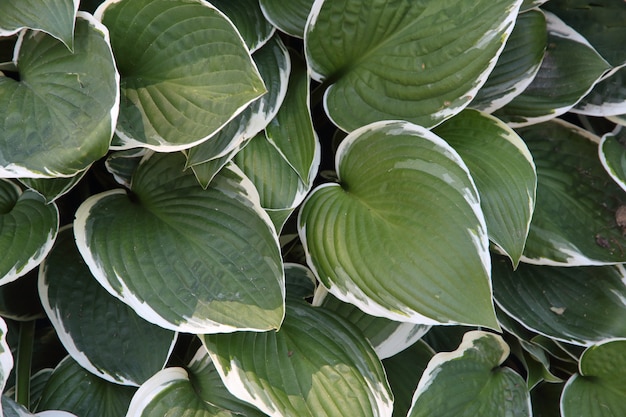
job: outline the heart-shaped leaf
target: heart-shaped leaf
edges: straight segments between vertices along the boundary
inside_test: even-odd
[[[65,410],[75,414],[80,417],[119,417],[124,415],[137,388],[110,383],[85,370],[68,356],[60,362],[53,372],[44,388],[41,399],[37,407],[39,417],[48,416],[44,410]],[[55,416],[51,413],[50,417]]]
[[[567,24],[583,35],[604,58],[614,66],[619,66],[626,63],[626,52],[622,46],[626,43],[626,28],[623,23],[626,10],[626,3],[617,1],[605,0],[552,0],[543,7],[554,13]]]
[[[477,191],[466,166],[458,155],[445,141],[426,129],[406,122],[387,121],[372,124],[356,130],[346,137],[337,150],[336,168],[340,183],[329,183],[316,188],[303,205],[298,220],[300,235],[307,254],[307,261],[321,282],[339,299],[354,304],[369,314],[394,320],[421,324],[454,323],[479,324],[497,329],[491,298],[489,254],[487,233]]]
[[[579,345],[588,345],[617,337],[626,337],[626,285],[623,281],[626,275],[623,269],[611,266],[601,267],[549,267],[521,264],[515,272],[500,258],[493,261],[493,280],[495,300],[503,310],[526,328],[551,338]]]
[[[240,0],[236,1],[224,0],[212,0],[211,3],[226,15],[230,19],[231,19],[241,35],[250,51],[254,52],[265,44],[272,36],[275,31],[275,27],[269,22],[265,18],[261,10],[258,0]]]
[[[25,28],[42,31],[47,33],[61,41],[71,50],[73,49],[74,37],[74,28],[75,20],[79,5],[79,0],[3,0],[0,4],[0,37],[7,36],[16,33],[20,30]]]
[[[195,417],[238,417],[235,413],[221,409],[203,400],[195,390],[187,371],[182,368],[166,368],[156,374],[143,385],[139,389],[132,398],[126,417],[159,417],[163,416],[174,417],[184,417],[193,415]]]
[[[36,267],[45,257],[52,247],[58,231],[59,215],[57,207],[54,203],[47,204],[41,195],[33,191],[28,190],[22,193],[19,187],[7,180],[0,179],[0,254],[0,285],[13,281]]]
[[[405,120],[427,127],[432,127],[463,109],[469,103],[494,67],[514,24],[522,0],[480,0],[469,2],[446,2],[426,0],[408,2],[398,1],[389,2],[354,0],[329,1],[319,0],[314,3],[305,31],[305,51],[311,76],[329,86],[324,95],[325,109],[335,124],[346,131],[380,120]]]
[[[489,238],[510,257],[514,265],[518,263],[523,251],[528,233],[535,203],[537,177],[533,159],[527,147],[519,136],[510,128],[494,117],[472,110],[465,110],[432,131],[447,141],[462,157],[474,179],[481,198],[481,207],[485,215]]]
[[[294,0],[287,2],[279,0],[259,0],[261,9],[266,18],[275,26],[280,30],[294,37],[303,38],[307,19],[311,10],[314,0]]]
[[[190,171],[183,171],[185,160],[181,153],[148,155],[137,169],[132,181],[132,191],[129,196],[120,189],[93,196],[84,202],[76,213],[75,232],[78,248],[95,277],[109,292],[133,308],[141,317],[164,328],[193,333],[226,332],[245,329],[264,330],[279,328],[284,312],[284,277],[277,236],[270,220],[260,206],[257,194],[249,180],[235,167],[224,168],[205,191]]]
[[[626,239],[617,218],[624,192],[611,178],[602,166],[598,157],[598,143],[600,139],[587,131],[558,119],[516,130],[531,151],[537,170],[537,201],[522,261],[530,263],[568,266],[601,265],[626,262]]]
[[[147,322],[138,317],[132,309],[107,293],[92,276],[76,248],[71,227],[65,227],[60,232],[54,247],[40,268],[39,291],[42,303],[61,341],[70,355],[85,369],[110,382],[138,386],[164,367],[176,339],[176,334]]]
[[[470,104],[471,107],[490,113],[506,104],[528,87],[536,75],[543,59],[546,46],[547,34],[545,15],[539,10],[533,10],[520,14],[516,20],[514,28],[493,70]]]
[[[208,139],[252,102],[266,91],[263,82],[243,40],[230,20],[208,2],[179,0],[108,0],[96,10],[95,16],[109,28],[113,50],[121,76],[121,106],[116,132],[122,142],[122,148],[145,147],[161,151],[173,151],[189,148]]]
[[[590,347],[581,356],[579,366],[579,373],[571,377],[564,388],[561,399],[561,412],[563,417],[573,417],[577,416],[594,417],[617,416],[626,415],[626,354],[626,339],[616,339]]]
[[[546,52],[539,71],[529,86],[509,103],[494,114],[514,127],[538,123],[558,116],[567,112],[582,98],[586,95],[611,66],[593,49],[583,37],[552,14],[546,13],[548,36]],[[572,57],[576,57],[576,65],[572,65]]]
[[[279,332],[241,332],[200,336],[227,388],[237,397],[254,405],[267,414],[276,417],[296,416],[301,417],[339,417],[350,416],[377,417],[390,416],[392,409],[392,396],[381,364],[372,348],[356,328],[325,309],[311,307],[302,302],[290,301],[287,305],[287,311],[284,323]]]
[[[76,23],[73,54],[60,41],[42,32],[25,31],[21,33],[16,48],[16,58],[20,82],[0,74],[0,108],[4,109],[5,117],[0,118],[0,174],[4,177],[70,177],[90,166],[93,162],[107,153],[117,118],[119,99],[119,79],[108,38],[108,30],[89,15],[79,11]]]
[[[519,374],[509,368],[500,366],[509,355],[509,347],[499,335],[479,331],[467,332],[459,348],[452,352],[438,353],[430,361],[419,382],[408,417],[423,417],[436,415],[465,417],[484,416],[531,416],[530,396],[525,383]]]

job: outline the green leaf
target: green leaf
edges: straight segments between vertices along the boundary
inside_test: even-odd
[[[4,177],[70,177],[90,166],[93,162],[106,154],[117,118],[119,99],[119,76],[116,70],[106,28],[85,13],[79,11],[76,23],[73,54],[60,41],[42,32],[21,31],[16,53],[20,82],[0,74],[0,106],[6,116],[0,119],[0,174]]]
[[[314,0],[294,0],[287,2],[279,0],[259,0],[260,6],[263,13],[268,20],[281,31],[298,38],[303,38],[305,29],[306,22],[314,2]]]
[[[275,31],[274,26],[266,20],[261,10],[258,0],[240,0],[236,1],[226,0],[213,0],[210,2],[232,20],[238,31],[244,40],[248,49],[253,52],[260,48],[271,38]]]
[[[149,323],[138,317],[132,309],[113,297],[105,291],[92,276],[76,248],[71,227],[62,228],[52,250],[40,268],[39,292],[43,306],[56,331],[59,338],[68,352],[83,368],[108,381],[120,384],[138,386],[164,367],[176,340],[176,334]]]
[[[105,166],[107,170],[114,178],[116,182],[128,188],[131,186],[132,176],[137,168],[142,158],[150,151],[145,148],[135,148],[135,149],[113,152],[109,154],[105,161]]]
[[[8,345],[6,340],[7,330],[7,326],[4,319],[0,318],[0,391],[4,391],[5,386],[10,374],[14,364],[14,362],[10,347]]]
[[[626,261],[626,240],[616,218],[624,191],[614,183],[601,164],[597,155],[599,138],[580,128],[560,120],[556,119],[544,123],[523,128],[517,131],[529,148],[536,164],[538,181],[536,205],[522,261],[537,264],[572,266],[613,264]]]
[[[605,116],[618,115],[626,113],[626,67],[623,67],[613,72],[608,76],[606,76],[598,83],[593,88],[586,96],[581,99],[571,111],[576,113],[594,116]]]
[[[309,298],[313,298],[316,289],[317,281],[311,270],[303,265],[292,263],[286,263],[284,264],[286,284],[286,296],[296,298],[303,300]]]
[[[410,347],[399,353],[382,361],[383,363],[388,380],[394,396],[394,406],[393,417],[406,417],[411,406],[413,394],[417,386],[419,379],[426,368],[428,363],[435,353],[424,341],[419,341]]]
[[[574,417],[578,416],[593,417],[605,417],[626,415],[626,339],[608,341],[588,348],[581,357],[579,367],[579,374],[572,376],[565,386],[561,399],[561,412],[563,417]]]
[[[602,137],[599,147],[599,154],[602,165],[610,176],[622,189],[626,191],[626,144],[624,143],[626,138],[626,129],[621,128],[613,133],[608,133]]]
[[[522,254],[528,233],[535,203],[537,176],[532,156],[523,141],[513,130],[497,119],[486,114],[473,110],[465,110],[432,131],[445,139],[460,155],[466,163],[478,189],[482,211],[484,212],[489,238],[511,258],[513,264],[517,265]]]
[[[392,408],[392,397],[382,365],[371,347],[356,328],[324,309],[311,307],[304,303],[291,301],[287,305],[287,315],[279,332],[243,332],[208,335],[201,337],[225,385],[237,397],[254,405],[271,416],[328,417],[360,416],[365,417],[390,416]]]
[[[86,371],[68,356],[55,368],[44,389],[37,411],[50,410],[65,410],[82,417],[117,417],[125,415],[136,388],[110,383]],[[46,413],[37,413],[42,417]]]
[[[531,390],[531,398],[533,410],[533,417],[563,417],[560,412],[559,406],[561,394],[563,388],[563,384],[543,383]]]
[[[583,35],[600,54],[615,67],[626,63],[626,52],[622,46],[626,43],[626,26],[624,26],[624,16],[626,12],[626,3],[617,1],[605,0],[552,0],[543,7],[554,13],[567,24]]]
[[[430,328],[429,326],[411,323],[405,323],[394,321],[381,317],[372,316],[365,313],[352,304],[345,303],[331,295],[326,295],[323,300],[319,305],[331,311],[347,320],[358,327],[366,338],[370,341],[380,359],[386,359],[404,350],[419,340]]]
[[[207,140],[248,105],[267,91],[243,40],[230,20],[207,2],[179,0],[108,0],[99,7],[94,15],[110,29],[111,42],[121,77],[121,106],[116,132],[123,143],[122,148],[142,147],[169,152],[188,148]]]
[[[188,416],[201,417],[236,417],[235,413],[220,409],[202,400],[194,389],[187,372],[182,368],[166,368],[156,374],[138,389],[133,398],[126,415],[136,417],[184,417]]]
[[[626,270],[612,266],[600,267],[549,267],[521,264],[515,273],[501,258],[493,261],[493,280],[495,300],[504,311],[528,329],[558,340],[581,345],[588,345],[617,337],[626,337],[626,286],[623,281],[626,276]]]
[[[208,166],[215,166],[205,184],[207,185],[215,174],[243,147],[248,140],[263,130],[277,113],[286,95],[291,67],[291,61],[288,51],[278,36],[274,36],[260,49],[255,52],[252,56],[269,92],[255,101],[217,133],[213,138],[188,150],[187,155],[187,166],[195,167],[208,161],[219,160]],[[201,167],[193,170],[197,172],[205,168]]]
[[[520,375],[509,368],[500,366],[509,355],[509,347],[499,335],[479,331],[467,332],[458,350],[436,354],[430,361],[419,382],[408,417],[456,416],[460,417],[489,416],[531,416],[530,396]]]
[[[523,2],[520,8],[520,13],[531,9],[536,8],[541,5],[548,1],[549,0],[523,0]]]
[[[268,139],[296,172],[307,187],[311,184],[317,173],[320,157],[320,145],[312,123],[309,92],[309,80],[305,65],[298,57],[292,57],[292,67],[287,94],[281,107],[276,115],[267,126],[266,131]]]
[[[325,110],[335,124],[345,131],[351,131],[366,124],[382,120],[406,120],[429,128],[452,116],[467,106],[494,67],[514,24],[522,0],[479,0],[471,2],[445,1],[417,1],[344,0],[315,2],[307,24],[305,36],[305,53],[312,78],[329,86],[324,95]]]
[[[551,119],[567,112],[592,89],[610,66],[588,43],[583,37],[550,13],[546,13],[548,36],[546,52],[539,71],[529,86],[509,103],[494,114],[514,127],[534,124]],[[576,57],[576,65],[572,65],[572,57]]]
[[[29,188],[37,192],[43,196],[47,205],[53,202],[70,191],[83,178],[87,171],[86,169],[73,176],[68,178],[19,178],[20,182]]]
[[[42,31],[47,33],[64,43],[68,49],[73,50],[74,46],[74,32],[75,20],[79,5],[79,0],[3,0],[0,4],[0,37],[7,36],[16,33],[25,28]]]
[[[46,204],[44,199],[40,194],[28,190],[22,193],[19,187],[7,180],[0,179],[0,254],[0,285],[8,283],[17,279],[36,267],[45,257],[52,247],[58,231],[59,215],[57,207],[54,203]]]
[[[466,166],[456,152],[442,139],[421,127],[405,122],[387,121],[372,124],[356,130],[346,137],[337,150],[336,165],[339,183],[328,183],[316,188],[303,205],[298,220],[300,236],[307,253],[307,262],[321,282],[340,300],[354,304],[368,314],[419,324],[454,323],[478,324],[498,328],[492,304],[489,271],[488,237],[476,189]]]
[[[284,277],[277,236],[269,219],[260,206],[257,194],[249,180],[234,166],[221,171],[207,190],[202,189],[191,172],[183,170],[185,159],[181,153],[147,155],[134,174],[130,195],[117,189],[93,196],[84,202],[76,213],[75,232],[78,248],[96,279],[112,294],[133,308],[141,317],[164,328],[193,333],[227,332],[243,329],[265,330],[279,328],[284,312]]]
[[[497,109],[502,107],[527,88],[537,74],[544,56],[547,40],[547,33],[545,15],[539,10],[531,10],[518,16],[513,30],[502,52],[498,58],[497,64],[485,83],[476,94],[470,105],[472,107],[490,113]]]
[[[1,396],[2,408],[2,413],[4,417],[78,417],[73,414],[63,411],[55,410],[45,411],[35,414],[30,413],[24,406],[16,402],[10,398],[5,395]]]

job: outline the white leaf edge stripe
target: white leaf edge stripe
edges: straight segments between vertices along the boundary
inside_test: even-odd
[[[606,142],[610,139],[616,136],[623,127],[624,126],[618,125],[614,131],[606,134],[602,136],[599,146],[598,151],[599,157],[602,165],[611,178],[626,192],[626,182],[622,179],[608,162],[606,155],[603,148]]]
[[[422,139],[428,140],[438,146],[440,153],[458,166],[465,172],[472,187],[464,190],[463,197],[470,207],[478,221],[478,230],[468,229],[488,279],[490,293],[493,293],[491,278],[491,261],[486,224],[484,216],[480,206],[480,198],[473,179],[466,165],[456,151],[444,140],[429,130],[409,122],[392,120],[375,122],[357,129],[350,133],[341,143],[336,151],[335,164],[336,168],[340,167],[343,159],[353,144],[359,139],[362,134],[377,130],[384,130],[387,135],[402,134],[412,134]],[[331,277],[327,277],[333,285],[327,290],[333,295],[343,301],[354,305],[369,314],[397,321],[429,325],[442,325],[465,324],[450,321],[443,323],[419,313],[409,308],[394,307],[398,312],[392,311],[369,298],[360,288],[356,286],[342,268],[337,267],[335,273],[345,278],[343,287],[339,288]],[[302,221],[302,210],[298,215],[298,230],[305,254],[307,264],[321,283],[320,274],[317,270],[308,247],[306,226]],[[319,186],[317,190],[329,187],[341,187],[340,183],[327,183]],[[315,192],[310,194],[303,204],[312,197]],[[383,129],[394,126],[393,130]]]
[[[502,311],[516,322],[532,332],[539,334],[553,340],[580,346],[588,347],[599,344],[605,343],[616,338],[610,338],[587,341],[581,341],[580,339],[568,338],[558,336],[546,333],[527,324],[525,320],[521,320],[518,316],[512,313],[506,308],[494,297],[495,302]],[[626,288],[626,269],[623,264],[617,264],[615,265],[608,265],[616,268],[622,276],[622,282]],[[613,294],[618,297],[626,309],[626,298],[621,297],[619,294]]]
[[[471,98],[457,107],[448,107],[431,114],[432,120],[440,120],[437,124],[450,117],[456,114],[469,105],[480,88],[484,85],[497,63],[499,57],[504,49],[506,42],[512,31],[520,8],[523,0],[516,0],[514,4],[508,8],[508,15],[495,30],[488,30],[473,48],[479,48],[484,44],[492,40],[500,31],[504,30],[501,39],[501,44],[497,52],[488,63],[486,68],[480,73],[470,89],[459,96],[464,96]],[[306,45],[309,32],[315,27],[322,7],[326,0],[315,0],[305,26],[304,40]],[[310,58],[308,51],[305,49],[306,60],[309,76],[316,81],[323,82],[325,77],[313,68],[314,61]],[[336,126],[345,131],[332,117],[327,105],[329,93],[334,89],[335,83],[324,91],[323,104],[325,112],[333,121]]]
[[[157,145],[150,144],[135,139],[127,135],[120,130],[115,129],[115,132],[123,144],[110,148],[116,150],[124,150],[138,147],[142,147],[161,152],[174,152],[188,149],[201,143],[209,139],[218,133],[221,129],[238,115],[254,101],[261,96],[249,100],[244,104],[235,110],[231,117],[223,123],[211,133],[190,143],[180,144],[172,144],[159,135],[158,137],[150,137],[160,143]],[[206,0],[186,0],[187,3],[196,3],[213,10],[219,15],[227,21],[237,35],[241,44],[246,51],[253,70],[264,85],[265,85],[257,66],[244,40],[234,24],[226,15]],[[128,0],[106,0],[94,11],[94,17],[97,21],[101,22],[106,9],[113,4]],[[118,88],[118,97],[122,91]],[[142,108],[140,113],[145,114]]]
[[[10,347],[9,347],[6,339],[7,331],[8,331],[7,326],[3,318],[0,318],[0,386],[0,391],[3,392],[10,373],[13,368],[14,363]],[[1,415],[1,409],[0,412]]]
[[[132,308],[139,316],[152,323],[172,331],[198,334],[203,333],[229,333],[237,331],[258,331],[258,329],[236,327],[224,324],[208,319],[201,319],[190,317],[181,317],[185,320],[179,324],[168,321],[144,301],[140,300],[127,286],[124,281],[125,277],[115,272],[114,281],[121,287],[118,292],[109,281],[97,255],[92,252],[88,243],[87,232],[87,222],[92,208],[102,200],[118,194],[127,195],[124,189],[113,189],[90,197],[81,204],[75,215],[74,226],[74,235],[78,249],[94,277],[109,293]],[[255,211],[264,222],[275,237],[275,243],[280,251],[280,247],[276,231],[269,216],[260,206],[258,193],[251,182],[239,168],[232,164],[225,168],[237,173],[241,180],[239,184],[244,188],[244,195],[253,206]],[[241,196],[234,193],[221,191],[226,195],[241,201]],[[283,298],[284,300],[284,273],[282,277]],[[147,160],[152,155],[148,153],[141,163]]]
[[[114,104],[110,111],[111,125],[111,138],[109,138],[109,144],[115,129],[119,113],[120,103],[120,76],[115,66],[115,61],[111,47],[108,29],[91,15],[82,11],[78,11],[76,19],[80,18],[86,20],[96,31],[100,32],[107,46],[114,69],[114,75],[116,86]],[[11,163],[0,167],[0,177],[5,178],[40,178],[61,177],[66,178],[75,176],[77,173],[65,174],[54,171],[44,167],[44,173],[33,171],[19,164]],[[19,54],[24,38],[29,31],[21,31],[17,40],[14,51],[13,62],[17,67]]]
[[[284,414],[281,410],[276,409],[267,389],[260,386],[255,383],[248,383],[249,374],[236,357],[231,357],[227,366],[223,367],[219,360],[219,357],[209,349],[207,349],[209,355],[225,386],[232,395],[241,400],[253,405],[263,412],[273,417],[292,417],[288,414]],[[377,407],[374,411],[374,415],[384,417],[391,416],[393,409],[393,399],[387,396],[388,391],[384,384],[379,386],[374,386],[369,378],[364,378],[368,391],[368,398],[374,401]],[[204,339],[204,335],[199,335],[204,346],[206,347],[206,343]]]
[[[402,323],[396,322],[396,328],[388,335],[384,341],[374,346],[373,346],[380,360],[382,360],[393,356],[409,347],[415,343],[430,330],[431,326],[412,323]]]
[[[48,286],[46,277],[47,269],[45,260],[41,265],[38,278],[38,288],[42,305],[53,325],[62,344],[74,360],[85,369],[93,374],[98,376],[107,381],[118,384],[137,387],[141,385],[140,382],[135,381],[118,374],[114,375],[105,372],[101,369],[93,364],[87,356],[83,352],[79,350],[74,341],[71,334],[66,329],[59,310],[51,306],[48,294]],[[166,359],[171,355],[179,333],[174,333]],[[60,233],[72,227],[71,223],[61,228]]]
[[[64,179],[73,179],[74,181],[67,184],[63,189],[53,196],[53,198],[48,201],[48,196],[44,196],[47,202],[46,204],[50,204],[54,202],[58,199],[66,194],[73,189],[76,184],[82,179],[93,164],[90,164],[88,167],[71,177]],[[34,191],[39,193],[39,191],[32,189],[29,185],[24,183],[21,178],[18,178],[18,181],[28,188]],[[48,179],[55,179],[53,178],[45,178]],[[29,178],[22,178],[27,179]]]
[[[127,412],[126,417],[138,417],[143,416],[143,410],[161,395],[168,387],[181,381],[190,382],[188,374],[185,369],[178,367],[170,367],[159,371],[138,388],[132,398]]]
[[[578,362],[578,373],[571,376],[565,384],[563,388],[562,393],[560,397],[559,406],[560,415],[566,417],[574,417],[565,414],[564,410],[565,404],[564,400],[568,397],[566,393],[569,391],[571,385],[578,379],[587,376],[582,373],[581,367],[581,363],[588,349],[583,352],[579,361]],[[595,344],[588,346],[600,346],[608,343],[617,341],[626,342],[626,338],[611,338]]]
[[[22,259],[10,269],[4,276],[0,277],[0,286],[14,281],[28,273],[40,264],[45,258],[53,247],[58,231],[58,227],[54,229],[47,235],[45,243],[33,254],[23,264]],[[14,187],[19,195],[18,200],[26,193],[36,196],[41,198],[41,202],[45,205],[45,198],[35,190],[28,190],[24,192],[15,184],[1,177],[0,181],[8,182]],[[58,206],[52,202],[46,205],[54,208],[56,215],[56,223],[58,226],[60,217]]]
[[[302,39],[302,38],[300,34],[285,30],[286,28],[274,19],[273,18],[272,14],[268,12],[267,11],[266,7],[264,7],[264,2],[260,1],[259,4],[262,13],[266,20],[276,28],[279,28],[280,31],[283,32],[292,37]]]
[[[15,34],[21,31],[24,31],[30,29],[44,32],[64,43],[62,39],[46,31],[42,28],[38,27],[21,26],[10,30],[0,27],[0,37],[7,37]],[[74,14],[75,19],[77,14],[82,12],[78,12],[80,0],[72,0],[73,4]],[[72,33],[74,32],[75,22],[74,18],[74,26],[72,29]]]
[[[603,266],[619,264],[621,262],[607,262],[589,258],[582,254],[578,248],[570,242],[563,241],[559,242],[553,241],[556,245],[553,247],[568,258],[566,262],[561,262],[546,258],[530,258],[524,255],[521,255],[520,262],[535,265],[558,266]],[[576,132],[576,134],[585,138],[597,145],[601,144],[601,139],[596,135],[571,123],[565,121],[561,119],[555,118],[550,120],[550,122],[558,124],[568,129]]]
[[[556,37],[573,41],[584,45],[596,52],[599,58],[605,62],[608,68],[611,68],[610,64],[604,60],[591,44],[581,35],[552,13],[547,11],[542,11],[546,17],[546,21],[548,34]],[[602,81],[606,74],[602,74],[584,93],[582,93],[576,103],[558,108],[552,109],[550,113],[545,115],[532,117],[522,117],[526,121],[517,121],[507,122],[508,125],[514,128],[537,124],[546,121],[550,120],[567,112],[573,109],[577,102],[587,95],[594,87],[598,82]]]
[[[434,355],[429,362],[420,379],[417,388],[413,395],[410,411],[413,409],[419,397],[429,389],[440,371],[439,367],[447,362],[463,357],[468,350],[474,349],[475,341],[484,338],[492,338],[497,340],[502,350],[502,354],[499,363],[503,363],[509,355],[510,351],[509,347],[500,336],[492,333],[476,330],[466,332],[461,343],[457,349],[451,352],[441,352]]]
[[[243,148],[242,146],[247,140],[252,138],[265,129],[269,122],[274,119],[280,108],[283,102],[287,92],[289,75],[291,71],[291,58],[286,48],[281,41],[278,45],[285,59],[285,67],[279,69],[280,86],[275,103],[269,103],[268,109],[265,108],[266,104],[262,96],[249,104],[254,107],[256,100],[261,100],[259,107],[253,115],[249,118],[245,124],[241,124],[228,145],[206,162],[224,157],[230,154],[233,155]],[[192,168],[196,164],[186,167]]]

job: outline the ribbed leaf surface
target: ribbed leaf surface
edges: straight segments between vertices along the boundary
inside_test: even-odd
[[[211,3],[226,15],[230,19],[231,19],[245,42],[250,51],[255,51],[264,45],[272,36],[275,31],[274,26],[266,20],[261,10],[258,0],[241,0],[237,1],[223,0],[212,0]]]
[[[401,321],[425,324],[461,322],[497,327],[491,301],[489,269],[488,237],[476,189],[465,164],[449,145],[431,132],[406,122],[379,122],[358,129],[346,137],[337,151],[336,168],[340,182],[321,185],[306,200],[299,216],[300,236],[307,252],[308,262],[322,283],[339,299],[354,304],[369,314]]]
[[[626,339],[617,339],[593,346],[586,350],[580,358],[579,373],[570,378],[563,391],[561,399],[561,412],[563,417],[574,417],[578,416],[593,417],[602,417],[626,415],[626,374],[624,370],[626,366]]]
[[[511,259],[514,265],[518,263],[523,251],[528,233],[535,203],[537,176],[533,160],[527,147],[522,140],[513,130],[497,119],[486,114],[471,110],[465,110],[432,130],[449,143],[460,155],[469,168],[481,198],[481,207],[484,213],[490,240],[500,247]]]
[[[6,117],[0,118],[0,174],[4,177],[70,177],[88,167],[107,152],[117,118],[119,99],[119,79],[108,39],[107,29],[89,15],[81,12],[76,22],[73,54],[60,41],[42,32],[22,32],[18,41],[16,57],[20,81],[0,75],[0,108],[4,109]]]
[[[572,266],[613,264],[626,261],[626,240],[616,218],[624,192],[610,177],[601,164],[597,155],[599,138],[571,124],[556,119],[551,121],[519,129],[518,133],[524,140],[530,150],[536,165],[538,181],[536,205],[522,261],[529,263]]]
[[[287,2],[279,0],[259,0],[260,6],[264,14],[269,21],[280,30],[292,36],[300,38],[304,36],[305,27],[307,19],[313,4],[315,0],[295,0]]]
[[[207,2],[179,0],[108,0],[98,8],[95,14],[110,30],[112,47],[121,76],[121,99],[120,115],[116,130],[125,147],[141,146],[164,151],[185,149],[208,139],[253,101],[266,91],[257,69],[243,40],[230,20]]]
[[[430,361],[419,382],[408,417],[454,416],[463,417],[486,416],[501,416],[528,417],[532,415],[529,393],[521,376],[509,368],[500,366],[509,354],[509,347],[499,335],[473,330],[465,335],[461,344],[456,351],[436,354]]]
[[[303,417],[358,416],[362,417],[391,416],[392,400],[382,366],[375,353],[357,329],[326,310],[312,307],[300,302],[289,302],[287,306],[287,313],[282,328],[277,332],[254,333],[250,332],[203,336],[203,341],[226,386],[235,396],[252,404],[272,417],[294,416]]]
[[[13,281],[36,267],[45,257],[50,250],[56,237],[59,225],[59,213],[57,207],[54,203],[46,204],[44,199],[40,194],[28,190],[22,193],[19,187],[7,180],[0,179],[0,255],[0,285]]]
[[[73,49],[74,24],[79,5],[79,0],[3,0],[0,4],[0,36],[7,36],[15,33],[24,28],[43,31],[58,39],[64,43],[69,49]]]
[[[493,280],[495,300],[504,311],[528,329],[555,339],[579,345],[589,345],[617,337],[626,337],[626,286],[624,282],[624,270],[612,266],[600,267],[548,267],[521,264],[515,272],[500,258],[493,262]]]
[[[93,277],[81,257],[75,245],[72,230],[67,227],[60,232],[54,247],[40,269],[39,293],[44,307],[57,332],[58,336],[68,352],[83,368],[111,382],[138,386],[164,367],[176,338],[175,334],[145,321],[138,317],[132,309],[107,293]]]
[[[430,128],[457,113],[469,103],[492,70],[508,36],[511,32],[521,0],[480,0],[471,2],[422,0],[416,1],[351,0],[331,1],[318,0],[314,4],[305,32],[305,51],[311,77],[330,86],[323,97],[326,111],[335,124],[344,130],[351,131],[366,124],[382,120],[405,120]]]
[[[191,171],[183,171],[184,157],[178,154],[156,154],[144,159],[133,178],[131,195],[127,195],[120,189],[94,196],[84,202],[76,214],[75,231],[78,247],[95,277],[111,293],[129,305],[142,317],[165,328],[196,333],[208,333],[246,329],[263,330],[279,328],[284,312],[284,278],[277,237],[269,219],[260,206],[257,194],[249,180],[238,170],[230,168],[221,171],[206,191],[199,186]]]

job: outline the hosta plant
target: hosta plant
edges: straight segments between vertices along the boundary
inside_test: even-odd
[[[626,415],[626,127],[626,3],[618,1],[554,0],[293,0],[2,0],[0,8],[0,415],[54,417],[270,416],[275,417],[354,417],[484,416],[601,417]]]

